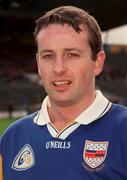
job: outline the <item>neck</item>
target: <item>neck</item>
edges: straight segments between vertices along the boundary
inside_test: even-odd
[[[51,100],[51,105],[48,109],[49,114],[51,121],[51,123],[55,126],[58,131],[60,131],[68,125],[72,123],[73,123],[76,118],[81,113],[90,106],[93,101],[94,101],[95,97],[95,93],[93,93],[93,94],[89,100],[85,99],[84,99],[78,103],[68,106],[60,106],[59,104],[53,103]]]

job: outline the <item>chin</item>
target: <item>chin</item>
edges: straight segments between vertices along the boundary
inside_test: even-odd
[[[54,97],[49,97],[51,100],[53,102],[60,105],[67,105],[71,104],[72,101],[70,97],[62,96],[52,96]]]

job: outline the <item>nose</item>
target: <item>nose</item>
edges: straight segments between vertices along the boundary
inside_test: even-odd
[[[59,75],[60,75],[66,72],[67,70],[67,66],[64,60],[62,59],[64,58],[58,58],[55,60],[54,67],[54,72]]]

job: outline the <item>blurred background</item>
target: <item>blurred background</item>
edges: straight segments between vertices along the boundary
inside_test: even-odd
[[[103,0],[35,0],[0,0],[0,119],[7,118],[15,118],[23,116],[39,109],[42,101],[46,94],[41,84],[40,79],[38,75],[35,57],[36,49],[33,36],[33,32],[35,27],[35,20],[42,15],[47,11],[53,8],[63,5],[73,5],[82,8],[86,10],[97,19],[102,31],[103,43],[106,54],[106,59],[104,71],[102,73],[97,79],[97,88],[101,89],[107,98],[114,102],[126,105],[127,107],[127,0],[109,0],[111,1]],[[2,128],[2,119],[0,125]]]

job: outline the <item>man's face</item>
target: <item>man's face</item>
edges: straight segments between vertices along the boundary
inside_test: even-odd
[[[79,33],[75,32],[73,28],[66,24],[62,25],[58,24],[51,24],[41,30],[37,36],[38,49],[37,58],[38,69],[45,89],[49,96],[51,102],[63,105],[70,105],[82,102],[83,100],[89,101],[93,93],[95,86],[95,76],[101,72],[103,64],[102,55],[98,55],[96,62],[92,60],[91,50],[88,41],[88,33],[83,30]]]

